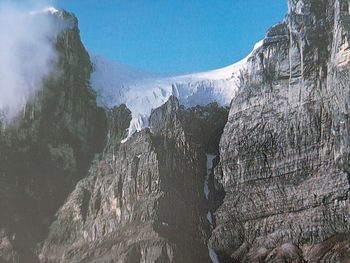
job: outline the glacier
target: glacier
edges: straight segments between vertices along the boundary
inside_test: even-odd
[[[260,41],[254,47],[253,51],[245,58],[238,62],[223,68],[205,72],[179,75],[151,73],[125,65],[119,63],[108,59],[101,56],[91,55],[94,70],[91,79],[91,84],[97,93],[100,106],[110,108],[124,103],[132,112],[132,120],[128,132],[128,138],[133,134],[148,126],[148,119],[152,110],[162,105],[173,95],[177,97],[182,105],[186,107],[191,107],[199,105],[203,106],[213,102],[216,102],[222,106],[228,106],[235,95],[239,85],[241,73],[245,67],[249,58],[255,50],[259,48],[264,42]]]

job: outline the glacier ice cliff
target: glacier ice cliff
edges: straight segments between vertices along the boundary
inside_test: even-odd
[[[243,62],[221,70],[183,76],[161,76],[136,70],[98,58],[90,58],[80,40],[76,17],[63,11],[52,13],[74,24],[57,39],[57,48],[63,73],[59,79],[50,80],[13,126],[0,126],[0,262],[23,263],[162,262],[271,262],[348,262],[350,258],[350,179],[349,140],[350,56],[349,37],[350,27],[349,0],[288,0],[289,10],[284,20],[269,29],[264,39]],[[88,85],[91,79],[95,91]]]

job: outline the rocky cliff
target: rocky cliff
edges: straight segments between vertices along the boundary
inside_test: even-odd
[[[349,2],[342,0],[289,0],[289,13],[283,21],[269,30],[261,48],[254,52],[248,63],[248,69],[242,73],[240,90],[234,99],[230,110],[229,119],[220,142],[220,162],[215,171],[216,181],[222,185],[226,194],[222,204],[215,213],[216,225],[208,244],[219,254],[221,262],[348,262],[350,257],[349,218],[350,209],[349,196],[350,183],[349,168],[349,83],[350,77],[349,54]]]
[[[46,237],[48,228],[55,214],[75,185],[87,172],[95,153],[103,151],[106,129],[106,117],[103,109],[97,107],[96,96],[89,83],[92,66],[88,55],[80,40],[77,19],[71,14],[61,11],[53,17],[58,27],[66,28],[54,41],[59,57],[57,68],[59,74],[45,81],[45,87],[23,109],[23,113],[13,122],[0,125],[0,262],[21,262],[25,263],[38,262],[36,254],[37,244]]]
[[[131,112],[125,105],[103,110],[97,107],[95,94],[90,87],[89,82],[92,66],[89,57],[80,39],[76,16],[63,11],[53,13],[58,26],[64,28],[54,43],[59,54],[58,75],[45,80],[44,88],[23,110],[23,114],[12,123],[3,123],[0,136],[1,185],[0,246],[0,262],[22,263],[57,262],[211,262],[207,244],[210,233],[210,225],[207,218],[208,206],[205,191],[207,159],[205,153],[217,153],[219,140],[227,117],[227,110],[214,103],[205,107],[186,109],[172,96],[167,103],[153,111],[149,120],[150,128],[137,133],[123,144],[121,140],[127,137],[131,119]]]
[[[136,133],[123,143],[120,142],[128,135],[132,114],[125,105],[103,110],[96,106],[96,96],[88,84],[92,68],[89,57],[80,41],[77,19],[71,14],[61,11],[57,15],[57,22],[67,26],[57,39],[56,47],[60,55],[59,63],[60,75],[46,81],[45,87],[23,111],[23,115],[10,126],[2,125],[0,135],[0,262],[22,263],[129,262],[185,262],[348,262],[350,255],[350,213],[349,192],[350,188],[349,143],[350,54],[349,37],[350,23],[349,2],[345,0],[290,0],[287,17],[269,30],[261,46],[257,47],[240,71],[240,87],[232,102],[227,121],[227,110],[214,103],[205,107],[183,108],[173,95],[166,104],[152,111],[148,128]]]
[[[112,147],[108,145],[100,160],[95,162],[91,168],[88,177],[79,183],[57,215],[57,219],[53,224],[40,256],[42,262],[50,263],[59,262],[210,262],[206,243],[206,210],[203,190],[206,158],[200,147],[193,144],[183,128],[177,99],[172,96],[166,104],[152,112],[150,119],[150,128],[134,135],[126,142],[115,147],[115,126],[110,127]],[[125,130],[130,125],[126,121],[121,130]],[[125,112],[126,116],[131,112]]]

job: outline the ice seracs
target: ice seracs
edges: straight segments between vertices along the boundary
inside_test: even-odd
[[[177,97],[182,105],[189,107],[200,105],[206,105],[212,102],[218,102],[221,106],[229,105],[236,92],[240,82],[239,77],[247,62],[251,54],[249,54],[246,58],[230,66],[215,70],[199,73],[180,75],[169,75],[150,73],[114,62],[99,56],[91,56],[94,67],[94,71],[91,78],[92,85],[97,92],[99,104],[106,107],[112,107],[117,105],[124,104],[132,111],[132,119],[128,133],[128,138],[135,132],[140,130],[148,126],[148,119],[152,110],[162,105],[173,95]],[[253,52],[262,45],[262,41],[255,45]]]

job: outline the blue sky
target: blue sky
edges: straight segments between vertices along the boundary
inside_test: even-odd
[[[108,57],[123,63],[154,72],[193,72],[213,69],[225,66],[239,60],[247,55],[255,43],[263,38],[268,28],[284,18],[287,10],[287,0],[55,0],[55,6],[74,12],[79,19],[82,38],[84,43],[90,52]]]

